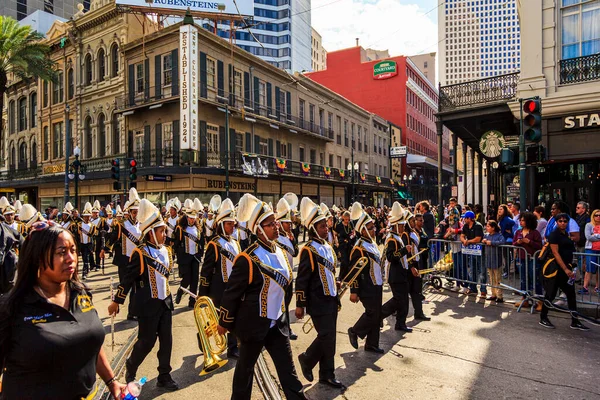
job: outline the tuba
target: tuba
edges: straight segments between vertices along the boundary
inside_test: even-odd
[[[354,283],[357,280],[365,266],[367,265],[369,261],[368,257],[365,256],[360,258],[343,279],[341,285],[340,289],[338,292],[338,298],[339,304],[338,309],[341,309],[341,300],[344,295],[347,291]],[[314,327],[312,323],[312,318],[309,317],[303,325],[302,329],[305,334],[309,333]]]
[[[211,299],[207,296],[198,296],[184,288],[180,288],[195,299],[194,312],[194,316],[198,330],[199,344],[204,354],[204,366],[200,374],[202,376],[214,371],[226,364],[229,360],[224,360],[219,357],[227,348],[227,336],[219,334],[217,330],[218,322],[218,315]]]

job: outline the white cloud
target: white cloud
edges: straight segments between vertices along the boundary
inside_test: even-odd
[[[437,14],[437,10],[433,10],[429,14],[424,16],[431,9],[424,9],[415,4],[401,4],[399,0],[374,0],[362,1],[344,0],[328,5],[333,0],[312,0],[312,26],[322,35],[323,45],[327,51],[332,51],[355,46],[355,38],[359,38],[361,46],[365,48],[371,47],[380,50],[389,49],[391,56],[416,54],[437,51],[437,25],[433,20]]]

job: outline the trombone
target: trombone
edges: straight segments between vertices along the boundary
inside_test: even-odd
[[[369,261],[368,257],[364,256],[359,259],[343,279],[341,283],[340,289],[338,292],[338,299],[339,303],[338,308],[338,312],[341,308],[341,300],[344,295],[347,291],[353,284],[360,275],[362,271]],[[302,327],[302,331],[307,335],[314,327],[311,316],[304,323]]]
[[[226,364],[229,360],[224,360],[219,357],[227,348],[227,339],[226,335],[220,335],[217,330],[218,322],[218,315],[213,302],[208,296],[198,296],[187,289],[179,287],[180,289],[188,294],[195,299],[194,312],[195,321],[198,331],[199,343],[204,354],[204,364],[200,377],[214,371]]]

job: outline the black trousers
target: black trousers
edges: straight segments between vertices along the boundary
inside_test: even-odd
[[[417,316],[423,315],[422,300],[422,281],[421,276],[415,277],[410,273],[408,278],[409,284],[409,292],[411,299],[414,311],[414,315]]]
[[[135,301],[136,287],[134,284],[131,288],[129,295],[128,313],[127,316],[130,317],[136,316],[135,309]],[[126,271],[126,266],[127,265],[123,266],[117,265],[118,269],[119,281],[122,282]]]
[[[181,283],[181,287],[189,289],[192,293],[197,294],[198,290],[199,274],[199,264],[198,260],[194,257],[192,261],[179,264],[179,269],[182,279]],[[195,301],[191,296],[188,303],[193,306]]]
[[[302,392],[302,384],[299,380],[294,366],[289,338],[283,335],[275,325],[268,332],[266,336],[263,340],[255,341],[241,341],[240,346],[240,356],[236,364],[233,381],[232,400],[247,400],[251,399],[254,366],[264,346],[272,359],[285,395],[288,400],[305,398]]]
[[[409,293],[409,282],[404,282],[402,283],[390,283],[389,285],[392,291],[393,297],[382,306],[381,313],[381,319],[384,319],[396,312],[396,327],[405,327],[409,308],[409,301],[408,297]]]
[[[360,300],[366,310],[361,316],[352,329],[361,339],[366,338],[366,345],[377,347],[379,346],[380,326],[381,319],[382,299],[382,290],[379,286],[379,291],[375,296],[367,297],[360,297]]]
[[[100,255],[102,248],[102,239],[100,236],[96,236],[94,240],[94,268],[97,269],[101,268],[102,262]]]
[[[323,380],[335,377],[334,357],[336,350],[336,339],[337,311],[333,314],[328,314],[316,316],[311,316],[317,335],[306,351],[306,362],[311,369],[315,367],[319,362],[319,379]]]
[[[83,264],[83,270],[82,272],[83,276],[87,276],[90,270],[90,265],[94,266],[93,265],[93,243],[89,243],[87,244],[82,244],[80,245]]]
[[[172,350],[172,311],[164,304],[156,314],[149,316],[138,316],[138,339],[127,362],[128,372],[135,374],[138,368],[146,357],[154,347],[157,337],[160,345],[157,356],[159,363],[158,369],[159,375],[157,379],[162,382],[170,377],[171,367],[170,362]]]
[[[568,285],[568,277],[559,265],[556,277],[550,278],[551,279],[544,278],[543,281],[545,299],[551,302],[555,299],[559,288],[564,292],[567,297],[568,309],[572,311],[577,311],[576,296],[574,285]],[[549,310],[544,302],[540,316],[542,318],[547,318]],[[576,320],[576,317],[571,319]]]

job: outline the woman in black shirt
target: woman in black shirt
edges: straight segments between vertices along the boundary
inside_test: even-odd
[[[96,372],[103,379],[115,399],[119,398],[125,387],[116,380],[103,350],[104,329],[92,302],[92,296],[78,279],[77,270],[77,249],[72,234],[52,221],[42,221],[34,224],[22,248],[18,265],[18,276],[13,290],[1,300],[0,309],[0,366],[3,372],[2,399],[83,399],[93,397],[96,391]]]
[[[546,305],[546,301],[553,302],[559,288],[564,292],[567,297],[568,307],[572,312],[577,310],[575,289],[573,283],[569,284],[569,279],[574,277],[572,262],[575,249],[574,244],[566,230],[570,217],[565,213],[555,216],[556,223],[556,228],[548,237],[548,241],[552,254],[546,264],[542,267],[542,271],[545,294],[545,299],[540,316],[540,325],[554,330],[554,325],[548,320],[548,313],[549,309]],[[571,328],[579,330],[589,330],[589,328],[583,325],[578,318],[572,316]]]

